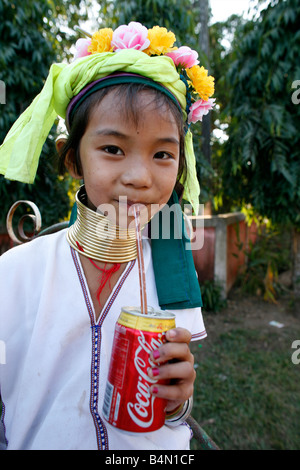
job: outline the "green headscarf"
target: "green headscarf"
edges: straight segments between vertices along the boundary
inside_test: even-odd
[[[72,98],[78,94],[84,87],[90,83],[115,72],[137,73],[163,85],[175,96],[181,107],[184,121],[186,120],[186,87],[177,71],[172,58],[165,56],[150,56],[140,51],[132,49],[125,49],[116,53],[112,52],[96,53],[76,60],[70,64],[65,63],[53,64],[50,69],[49,74],[42,90],[29,107],[25,110],[12,127],[0,148],[0,173],[9,179],[27,183],[33,183],[35,178],[41,151],[44,143],[56,119],[58,115],[65,120],[67,108]],[[183,197],[190,202],[196,214],[198,213],[199,196],[200,190],[196,172],[195,158],[192,139],[192,133],[188,130],[185,137],[185,152],[187,167],[187,174]]]

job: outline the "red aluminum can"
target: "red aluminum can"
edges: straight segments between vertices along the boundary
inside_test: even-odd
[[[175,327],[175,315],[166,311],[151,311],[144,315],[138,307],[123,307],[116,324],[111,358],[106,387],[103,408],[103,416],[110,424],[121,430],[131,433],[142,433],[155,431],[164,425],[165,419],[166,400],[153,396],[149,390],[151,385],[157,383],[167,383],[166,381],[151,379],[147,373],[148,367],[154,366],[150,359],[150,352],[157,349],[166,341],[165,336],[166,331]]]

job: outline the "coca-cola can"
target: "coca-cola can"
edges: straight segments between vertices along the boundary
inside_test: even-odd
[[[149,367],[155,367],[150,358],[151,351],[158,349],[166,340],[165,331],[175,327],[175,315],[166,311],[157,311],[148,307],[148,314],[142,314],[140,308],[134,307],[124,307],[116,323],[110,364],[103,406],[103,415],[107,422],[119,429],[129,433],[142,433],[155,431],[164,425],[165,419],[166,400],[155,396],[150,393],[150,386],[156,383],[167,383],[167,381],[151,379],[147,372]]]

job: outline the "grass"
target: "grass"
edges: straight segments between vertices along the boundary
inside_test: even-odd
[[[296,328],[284,328],[280,331],[263,331],[259,329],[247,329],[238,325],[229,331],[216,334],[214,341],[206,345],[204,340],[201,348],[193,344],[193,351],[197,368],[197,377],[195,386],[193,416],[222,450],[300,450],[300,365],[293,364],[291,360],[293,340],[300,339],[300,325]],[[192,450],[199,449],[196,441],[192,440]]]

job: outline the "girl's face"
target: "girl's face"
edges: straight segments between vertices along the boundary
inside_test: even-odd
[[[178,126],[174,118],[165,105],[158,108],[149,92],[141,92],[139,97],[140,111],[139,119],[137,124],[127,118],[122,101],[111,90],[92,111],[87,127],[80,142],[80,156],[83,175],[76,175],[73,169],[69,168],[72,175],[76,178],[83,177],[87,194],[89,208],[106,212],[116,225],[127,226],[133,219],[133,204],[142,204],[142,218],[145,223],[169,200],[175,185],[178,171],[180,150]]]

